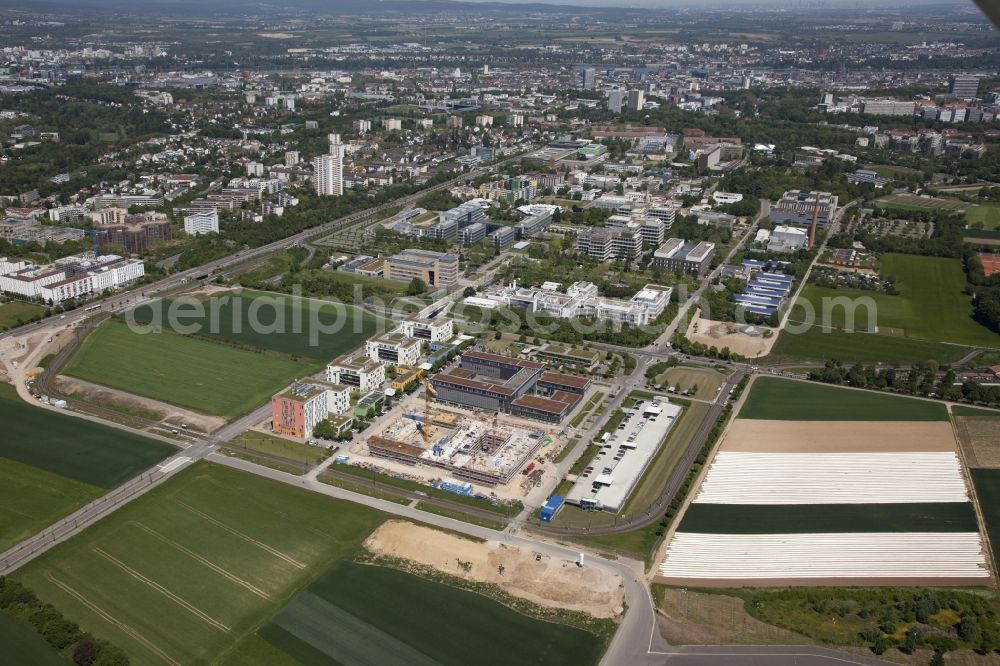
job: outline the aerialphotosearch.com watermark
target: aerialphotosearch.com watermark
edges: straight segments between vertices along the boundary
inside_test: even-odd
[[[626,321],[598,318],[591,310],[583,309],[574,317],[558,318],[548,311],[501,307],[490,309],[466,304],[461,294],[442,290],[422,297],[401,296],[386,300],[376,296],[365,296],[362,286],[355,285],[351,303],[304,296],[302,285],[294,285],[289,294],[253,292],[249,294],[238,288],[227,292],[202,295],[183,295],[142,305],[125,313],[126,322],[132,332],[143,335],[167,331],[187,335],[294,335],[310,347],[318,347],[328,336],[349,335],[377,335],[396,328],[403,319],[424,313],[456,320],[467,335],[480,336],[493,331],[515,331],[539,337],[551,336],[568,327],[584,339],[621,330],[624,326],[654,339],[663,332],[678,309],[669,307],[662,315],[641,320]],[[823,297],[818,304],[805,299],[796,300],[793,317],[787,315],[783,331],[790,335],[803,334],[818,327],[824,333],[836,330],[873,332],[877,331],[877,303],[872,297]],[[711,300],[701,296],[692,300],[685,285],[680,285],[672,296],[672,302],[699,309],[701,319],[713,320]],[[728,311],[722,318],[744,326],[768,326],[768,318],[746,312],[745,307],[737,306],[734,313]]]

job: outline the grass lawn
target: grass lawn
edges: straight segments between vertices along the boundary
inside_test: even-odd
[[[310,465],[316,465],[323,461],[330,453],[324,449],[293,441],[266,433],[251,430],[243,433],[226,444],[227,447],[242,450],[262,452],[268,454],[279,456]]]
[[[448,500],[455,503],[464,504],[510,517],[517,515],[524,507],[519,501],[512,505],[495,505],[490,502],[478,499],[473,496],[464,496],[435,488],[413,481],[379,473],[353,465],[335,464],[329,470],[355,476],[360,479],[369,481],[373,480],[408,491],[424,493],[428,496]]]
[[[8,664],[15,665],[19,664],[37,666],[67,666],[70,662],[63,658],[38,635],[31,629],[25,626],[6,613],[0,611],[0,645],[2,645],[3,661]]]
[[[882,504],[792,505],[748,505],[691,503],[685,513],[678,531],[713,534],[793,534],[859,532],[977,532],[979,527],[971,503]]]
[[[896,277],[901,294],[895,296],[860,290],[823,288],[810,284],[804,291],[800,301],[795,303],[789,322],[801,322],[809,310],[816,313],[815,325],[873,333],[874,328],[900,330],[906,338],[935,342],[946,342],[975,346],[1000,347],[1000,337],[972,319],[971,297],[964,293],[966,283],[960,260],[956,259],[896,254],[886,254],[881,257],[880,274],[885,277]],[[855,320],[849,327],[844,306],[824,308],[825,299],[871,299],[876,307],[874,321],[869,321],[868,310],[862,306],[854,308]],[[867,336],[857,336],[855,340],[860,348],[871,339]],[[828,321],[823,319],[825,309],[830,309]],[[808,301],[812,307],[807,309],[802,300]],[[789,337],[789,333],[782,333],[782,338]]]
[[[973,225],[982,224],[984,229],[1000,229],[1000,204],[992,203],[981,203],[966,209],[966,220],[968,225]]]
[[[908,363],[932,360],[947,364],[957,361],[967,354],[968,349],[960,346],[920,340],[903,337],[862,333],[848,333],[838,330],[823,330],[819,327],[813,327],[804,333],[792,335],[787,330],[781,333],[766,361],[773,362],[811,359],[819,361],[838,360],[847,363],[861,362],[866,363]]]
[[[383,518],[378,512],[219,466],[200,462],[14,573],[14,577],[35,590],[42,600],[53,604],[83,628],[124,648],[134,664],[189,664],[218,662],[321,573],[352,552]]]
[[[586,631],[530,618],[482,595],[437,583],[393,569],[341,561],[297,597],[258,633],[264,640],[304,665],[339,664],[350,666],[377,664],[388,666],[465,666],[474,654],[476,663],[484,666],[512,664],[569,665],[597,664],[603,649],[601,638]]]
[[[809,382],[790,380],[773,377],[757,377],[738,417],[752,419],[807,421],[937,421],[948,420],[947,410],[943,404],[862,390],[856,390]]]
[[[679,393],[684,390],[690,390],[697,386],[698,391],[691,396],[698,399],[711,400],[716,396],[717,390],[722,384],[725,379],[724,375],[714,370],[707,370],[685,367],[675,367],[669,369],[656,378],[656,382],[666,387],[671,386],[676,387]]]
[[[166,402],[200,412],[233,419],[266,402],[273,393],[296,378],[307,376],[314,364],[294,360],[286,355],[258,352],[218,344],[199,338],[169,332],[144,334],[133,333],[125,322],[112,319],[102,324],[85,339],[64,370],[65,374],[98,384]]]
[[[996,561],[1000,556],[1000,469],[969,469],[974,487],[978,504],[983,517],[994,560],[994,566],[996,566]]]
[[[433,514],[450,518],[498,531],[503,530],[506,526],[506,522],[498,519],[492,519],[470,514],[463,511],[426,502],[420,502],[415,506],[420,510]]]
[[[182,325],[198,325],[198,336],[232,341],[240,344],[324,363],[359,346],[376,332],[378,322],[374,316],[354,307],[339,303],[245,290],[239,293],[232,292],[198,297],[202,307],[196,316],[183,315]],[[172,301],[162,300],[136,308],[135,319],[142,324],[154,321],[168,322]],[[179,302],[175,307],[180,313],[196,312],[194,305],[182,307]]]
[[[7,302],[0,304],[0,330],[4,330],[17,327],[25,323],[31,318],[44,312],[44,308],[36,304],[26,303],[18,301]]]

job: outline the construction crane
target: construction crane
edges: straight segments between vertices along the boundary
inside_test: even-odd
[[[422,436],[425,446],[429,446],[432,437],[431,428],[431,399],[436,396],[436,392],[429,380],[421,374],[419,378],[424,387],[424,410],[423,421],[421,429]]]

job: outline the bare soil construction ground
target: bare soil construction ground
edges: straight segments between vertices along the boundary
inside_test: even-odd
[[[995,469],[1000,468],[1000,419],[977,417],[954,416],[956,431],[967,465],[972,468],[988,468]]]
[[[213,432],[227,423],[223,418],[197,413],[156,400],[97,385],[83,380],[60,375],[56,381],[57,388],[66,394],[93,403],[110,407],[126,413],[133,413],[143,417],[154,418],[162,421],[172,428],[179,428],[183,424],[189,429],[206,433]]]
[[[946,422],[805,421],[787,421],[744,419],[736,419],[729,427],[720,448],[725,451],[787,453],[925,452],[955,451],[955,441],[951,426]],[[997,456],[1000,461],[1000,445],[997,445]]]
[[[407,559],[464,579],[493,584],[513,595],[543,606],[583,612],[601,618],[614,618],[623,614],[624,590],[619,576],[588,567],[577,567],[575,562],[543,556],[536,560],[537,554],[495,542],[477,542],[425,527],[402,521],[389,521],[380,526],[363,544],[374,554]]]
[[[685,336],[693,342],[698,342],[721,349],[727,347],[733,352],[752,359],[769,354],[778,337],[776,332],[770,337],[764,337],[763,332],[767,330],[773,330],[765,327],[755,327],[762,335],[756,336],[740,332],[746,326],[727,322],[718,322],[701,318],[700,309],[692,319]]]

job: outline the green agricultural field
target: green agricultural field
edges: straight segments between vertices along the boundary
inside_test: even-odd
[[[246,413],[268,400],[273,393],[297,378],[308,376],[315,365],[282,354],[258,352],[215,343],[199,338],[169,332],[141,334],[131,331],[125,322],[109,319],[89,335],[64,369],[65,374],[102,385],[198,411],[231,419]]]
[[[907,363],[933,360],[947,364],[957,361],[967,354],[968,349],[964,347],[895,336],[860,333],[848,333],[838,330],[824,330],[819,327],[814,327],[801,334],[791,334],[787,331],[782,332],[766,361],[770,362],[809,359],[820,361],[837,360],[847,363],[859,362],[868,364],[881,362],[896,363]]]
[[[24,323],[28,322],[34,316],[43,314],[44,308],[38,305],[16,301],[5,303],[0,303],[0,330],[5,330],[19,326]]]
[[[969,469],[976,495],[977,503],[982,514],[993,557],[995,567],[1000,554],[1000,469]]]
[[[376,511],[219,466],[200,462],[17,571],[13,577],[34,589],[42,600],[54,605],[84,629],[125,649],[134,665],[212,663],[220,660],[254,632],[304,587],[339,560],[353,553],[383,517]]]
[[[174,447],[90,422],[40,409],[20,401],[10,385],[0,385],[0,421],[4,428],[4,436],[0,438],[0,552],[8,548],[165,458],[175,451]]]
[[[484,666],[518,664],[546,666],[596,664],[602,655],[602,641],[595,635],[582,630],[533,619],[484,596],[430,581],[393,569],[341,561],[297,597],[257,633],[260,637],[296,662],[309,666],[325,664],[399,666],[464,666],[471,659]]]
[[[789,534],[867,532],[977,532],[978,526],[972,503],[965,503],[793,505],[747,505],[691,503],[685,513],[678,531],[686,532],[716,534]]]
[[[67,666],[70,662],[64,659],[56,652],[38,635],[31,629],[23,625],[5,612],[0,612],[0,645],[2,649],[4,663],[15,665],[19,664],[37,666]]]
[[[897,278],[900,294],[895,296],[860,290],[824,288],[809,284],[793,308],[789,322],[806,322],[806,312],[815,313],[814,326],[868,332],[874,332],[876,325],[882,333],[902,333],[906,338],[932,342],[945,342],[975,346],[1000,347],[1000,337],[972,319],[971,296],[964,293],[966,283],[960,260],[956,259],[896,254],[886,254],[881,257],[880,275]],[[833,306],[833,301],[827,299],[851,299],[854,321],[849,323],[846,308],[842,305]],[[860,349],[873,338],[858,336],[854,339]],[[875,303],[874,319],[870,321],[869,312],[863,303]],[[782,333],[782,337],[805,337]],[[844,360],[859,360],[849,357]]]
[[[379,323],[374,316],[354,307],[337,303],[245,290],[198,297],[199,309],[190,298],[180,301],[160,300],[136,309],[135,320],[141,323],[159,322],[167,329],[172,309],[184,314],[182,324],[191,327],[197,336],[223,340],[324,363],[359,346],[376,332]]]
[[[1000,229],[1000,205],[993,203],[981,203],[977,205],[969,207],[966,211],[966,221],[968,225],[977,227],[981,224],[983,229],[993,230]]]
[[[725,379],[725,375],[714,370],[709,370],[679,366],[667,370],[656,378],[656,382],[666,387],[672,386],[677,388],[679,394],[683,389],[690,390],[697,386],[698,391],[690,397],[706,400],[711,400],[715,398],[718,389]]]
[[[954,416],[965,417],[983,417],[987,418],[1000,419],[1000,410],[981,409],[973,407],[958,405],[953,405],[951,411]]]
[[[758,377],[754,382],[738,417],[748,419],[813,421],[948,421],[948,414],[945,405],[928,401],[868,391],[851,389],[809,382],[770,377]]]

